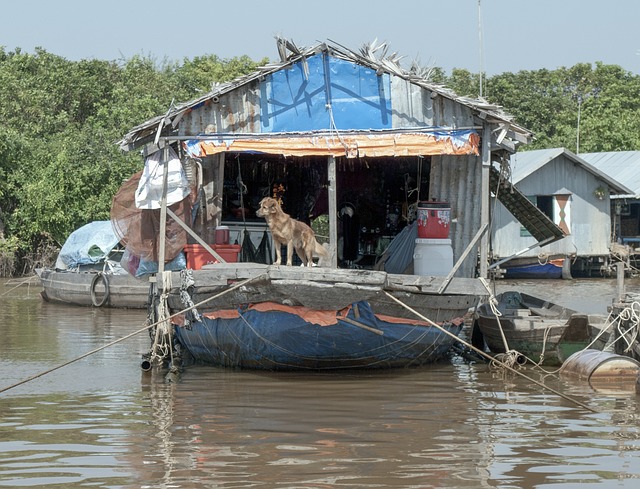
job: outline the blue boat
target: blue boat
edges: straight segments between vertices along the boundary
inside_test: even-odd
[[[219,366],[274,370],[333,370],[349,368],[366,368],[371,369],[418,366],[435,362],[444,358],[462,329],[462,321],[435,326],[420,320],[404,320],[375,314],[367,300],[353,304],[344,311],[317,311],[302,307],[285,306],[275,303],[261,303],[259,307],[247,306],[232,310],[222,310],[186,325],[174,327],[177,341],[197,362],[211,363]]]
[[[548,260],[547,262],[543,263],[536,261],[532,263],[525,263],[514,265],[507,264],[501,266],[505,269],[505,278],[538,279],[561,279],[562,275],[564,258]]]
[[[155,304],[153,310],[163,309],[173,313],[163,327],[162,322],[153,330],[153,347],[143,360],[143,369],[158,365],[201,363],[222,367],[270,370],[329,370],[415,367],[444,360],[462,330],[466,314],[477,304],[479,280],[462,278],[453,280],[446,294],[437,293],[445,278],[390,274],[380,271],[298,267],[244,263],[220,263],[205,266],[201,269],[171,272],[171,288],[162,307]]]

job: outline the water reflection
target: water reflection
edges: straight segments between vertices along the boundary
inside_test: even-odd
[[[440,365],[411,370],[341,374],[264,373],[197,367],[187,369],[178,383],[166,384],[162,374],[139,371],[140,354],[148,347],[147,336],[141,335],[0,395],[0,487],[48,487],[149,488],[276,487],[283,488],[370,487],[430,488],[527,487],[636,487],[640,476],[640,443],[638,398],[633,390],[600,389],[528,369],[526,374],[591,407],[595,413],[513,374],[493,371],[483,364],[469,364],[458,358]],[[60,308],[22,294],[0,298],[0,318],[3,334],[0,350],[4,370],[0,388],[124,336],[141,325],[144,313],[84,308]],[[570,294],[580,296],[580,288],[572,288]]]
[[[127,467],[118,463],[119,456],[126,451],[125,436],[129,429],[130,418],[123,422],[119,422],[118,409],[124,407],[110,399],[98,396],[83,396],[79,398],[72,398],[65,395],[50,395],[45,397],[23,398],[11,398],[3,401],[3,412],[0,424],[0,487],[78,487],[86,485],[101,487],[122,487],[132,476]]]
[[[467,487],[477,486],[476,464],[483,452],[478,444],[459,444],[461,439],[478,438],[475,423],[464,421],[473,419],[473,407],[450,386],[451,366],[430,368],[430,373],[410,372],[341,375],[277,374],[255,374],[243,372],[227,372],[199,367],[189,371],[177,387],[150,382],[149,387],[160,450],[149,452],[143,465],[147,470],[163,460],[173,460],[171,473],[164,472],[166,484],[186,484],[188,480],[207,480],[215,486],[249,487],[260,484],[288,487],[325,487],[346,484],[357,487],[378,487],[387,485],[418,487],[426,481],[436,486],[445,486],[454,463],[461,478],[476,482]],[[204,397],[193,393],[211,392],[203,404]],[[158,477],[153,472],[143,477]]]

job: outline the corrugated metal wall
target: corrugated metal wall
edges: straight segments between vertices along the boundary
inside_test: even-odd
[[[423,126],[428,127],[433,126],[455,128],[469,128],[474,126],[473,114],[468,107],[432,92],[399,77],[391,77],[391,86],[393,114],[392,123],[393,128],[403,128]]]
[[[482,164],[480,156],[457,156],[432,156],[430,180],[430,197],[450,203],[452,211],[452,225],[450,231],[454,254],[454,263],[458,260],[481,227],[480,209],[482,196],[481,184],[482,178]],[[455,276],[472,277],[476,266],[478,247],[470,253]]]
[[[205,103],[185,114],[180,122],[179,131],[181,136],[198,134],[205,132],[222,133],[260,133],[260,95],[259,82],[256,81],[242,86],[235,90],[222,95],[214,102]]]

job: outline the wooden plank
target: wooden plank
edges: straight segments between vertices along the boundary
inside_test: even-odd
[[[382,285],[385,283],[387,274],[381,271],[341,269],[314,267],[301,267],[271,266],[268,271],[268,274],[271,279],[298,280],[303,280],[334,283],[341,282],[355,284]]]
[[[488,228],[488,224],[484,223],[469,244],[463,253],[459,258],[456,263],[443,282],[439,288],[437,293],[443,293],[449,284],[454,275],[471,251],[475,246],[478,240],[483,236],[485,232]]]
[[[379,335],[384,335],[383,331],[366,325],[350,318],[346,317],[340,317],[339,320],[366,330]]]
[[[421,276],[411,275],[389,274],[387,278],[385,289],[392,290],[403,290],[426,294],[437,294],[446,277]],[[447,294],[484,296],[489,295],[480,281],[476,278],[454,277],[451,281],[447,288]]]

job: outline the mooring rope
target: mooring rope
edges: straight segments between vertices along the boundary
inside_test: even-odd
[[[17,288],[26,284],[31,285],[31,281],[35,277],[31,276],[20,282],[19,283],[10,289],[0,294],[0,296],[3,296],[11,292]]]
[[[59,365],[33,375],[11,385],[0,389],[0,394],[14,388],[27,383],[38,378],[67,366],[96,353],[146,331],[158,325],[163,321],[167,321],[181,314],[183,314],[193,308],[198,307],[210,301],[218,298],[251,282],[264,278],[266,274],[261,275],[236,283],[231,287],[198,303],[193,306],[175,313],[165,318],[148,325],[127,335],[81,355]]]
[[[446,334],[487,359],[490,361],[494,361],[506,369],[551,392],[583,408],[598,414],[597,410],[561,392],[556,390],[512,367],[496,359],[482,350],[461,339],[457,336],[426,317],[401,301],[387,291],[383,292],[394,301],[411,312],[424,321],[437,328]]]
[[[497,358],[498,362],[491,361],[490,365],[493,367],[505,365],[509,365],[512,369],[519,365],[519,358],[528,358],[524,355],[516,350],[511,349],[505,336],[500,318],[502,316],[502,312],[498,308],[498,301],[485,278],[481,277],[479,279],[489,294],[489,298],[488,302],[492,312],[496,319],[503,343],[505,352],[497,355],[491,358]]]
[[[162,294],[160,295],[158,307],[158,325],[156,328],[154,340],[151,351],[150,361],[153,363],[170,355],[171,362],[173,363],[173,350],[171,328],[171,324],[169,320],[169,314],[168,299],[169,293],[172,287],[171,275],[171,271],[164,271],[161,276],[162,284]]]
[[[640,333],[640,302],[634,300],[630,305],[624,308],[618,315],[616,319],[619,336],[616,341],[621,340],[626,343],[625,353],[629,352],[637,341]],[[630,323],[629,327],[623,330],[623,322]]]

